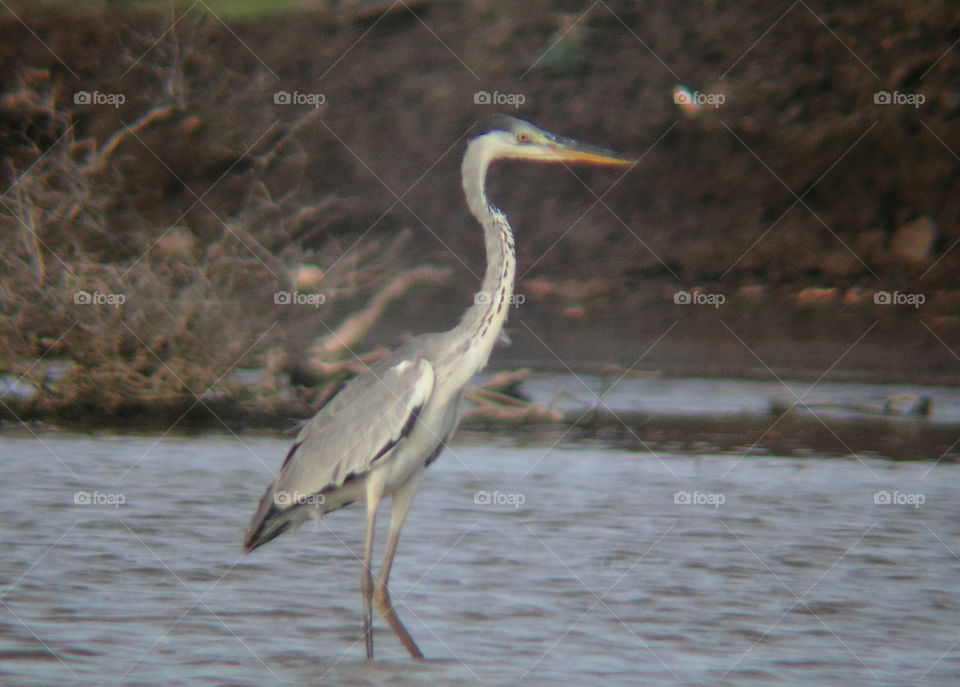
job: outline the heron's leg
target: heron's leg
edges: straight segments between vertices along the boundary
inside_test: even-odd
[[[372,612],[373,583],[372,578],[372,553],[377,510],[383,493],[383,484],[375,473],[368,477],[367,486],[367,525],[364,552],[363,567],[361,575],[361,589],[363,600],[363,617],[364,635],[367,659],[373,659],[373,635]]]
[[[408,511],[422,479],[423,470],[419,470],[407,482],[394,492],[389,533],[385,551],[383,564],[374,594],[378,608],[386,619],[404,647],[414,659],[422,660],[424,656],[394,610],[388,591],[388,581],[402,526]]]

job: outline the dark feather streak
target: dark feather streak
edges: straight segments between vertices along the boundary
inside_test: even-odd
[[[437,459],[444,449],[446,445],[446,439],[444,439],[434,450],[427,458],[425,462],[425,467],[429,466]]]
[[[398,437],[391,439],[375,454],[371,460],[371,464],[375,463],[399,443],[404,438],[410,435],[422,409],[422,405],[414,408],[409,417],[402,428]]]
[[[281,471],[285,468],[290,461],[301,444],[301,441],[293,444],[286,457],[281,467]]]

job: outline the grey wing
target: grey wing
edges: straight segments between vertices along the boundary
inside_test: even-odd
[[[369,371],[349,385],[305,425],[282,467],[275,484],[275,491],[305,496],[335,489],[351,477],[367,472],[389,453],[398,442],[410,433],[422,408],[432,394],[434,386],[433,366],[423,358],[414,360],[405,360]]]
[[[312,509],[297,507],[314,502],[310,496],[331,492],[351,478],[369,471],[412,431],[421,410],[433,392],[435,375],[432,366],[425,358],[388,360],[353,380],[306,424],[289,452],[277,478],[266,490],[246,532],[244,546],[247,551],[253,550],[307,519]]]

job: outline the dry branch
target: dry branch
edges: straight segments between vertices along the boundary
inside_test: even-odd
[[[450,276],[450,269],[440,269],[428,266],[422,266],[400,274],[383,289],[373,296],[366,306],[356,313],[350,316],[332,333],[318,338],[309,349],[309,358],[311,366],[319,369],[324,365],[329,365],[331,360],[335,360],[346,351],[351,350],[367,333],[381,315],[386,306],[416,284],[422,282],[441,283]]]
[[[564,417],[561,412],[538,403],[534,403],[518,396],[518,385],[532,374],[529,369],[498,373],[478,386],[467,387],[465,398],[476,405],[465,413],[462,418],[472,420],[484,420],[502,422],[562,422]]]

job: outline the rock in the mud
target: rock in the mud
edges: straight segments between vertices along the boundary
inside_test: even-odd
[[[903,225],[896,231],[891,239],[890,246],[891,251],[899,258],[912,262],[922,262],[928,259],[938,232],[936,225],[928,216],[922,216]]]

